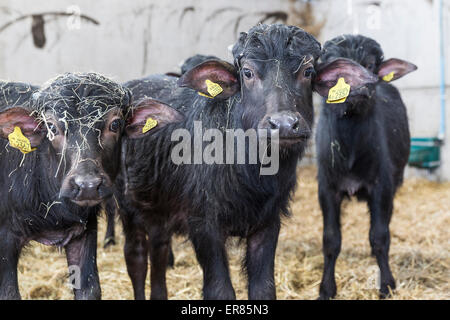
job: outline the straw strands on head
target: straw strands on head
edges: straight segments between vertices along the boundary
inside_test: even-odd
[[[97,73],[66,73],[46,82],[39,90],[35,90],[30,99],[30,106],[31,114],[35,116],[39,124],[47,129],[47,138],[52,142],[56,134],[50,130],[50,123],[58,122],[65,137],[60,160],[55,175],[57,175],[64,160],[68,147],[74,151],[76,164],[82,160],[81,151],[90,149],[90,143],[87,137],[93,132],[97,135],[96,139],[101,148],[101,130],[107,114],[113,110],[122,115],[126,113],[131,102],[131,93],[119,84]],[[69,136],[75,137],[68,145]]]
[[[125,111],[131,102],[131,97],[127,90],[120,85],[109,79],[99,74],[95,73],[78,74],[74,73],[67,73],[48,81],[41,89],[32,95],[31,106],[37,114],[38,120],[43,121],[47,126],[47,120],[49,116],[57,118],[56,120],[64,123],[66,130],[73,124],[82,131],[91,130],[104,120],[104,116],[113,109],[117,108],[119,112]],[[49,133],[49,138],[51,141],[53,137]]]

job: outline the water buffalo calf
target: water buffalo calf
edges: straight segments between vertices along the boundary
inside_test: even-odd
[[[208,299],[235,299],[235,293],[230,279],[225,241],[232,235],[246,240],[246,252],[243,265],[248,277],[248,295],[250,299],[274,299],[276,295],[274,279],[274,260],[280,226],[280,216],[289,214],[288,203],[296,185],[296,168],[310,136],[313,121],[312,84],[314,64],[320,53],[320,44],[308,33],[297,27],[281,25],[259,25],[240,35],[233,49],[234,65],[216,59],[205,61],[186,71],[180,79],[164,76],[154,76],[129,82],[127,86],[144,106],[146,97],[158,99],[167,104],[159,104],[153,113],[145,114],[137,107],[133,115],[144,119],[152,116],[159,124],[145,134],[141,128],[130,128],[129,135],[135,133],[143,138],[127,141],[124,148],[123,179],[119,187],[122,193],[119,197],[126,239],[125,254],[128,271],[133,283],[135,298],[143,300],[149,254],[151,263],[151,299],[167,298],[165,274],[170,252],[170,239],[174,232],[187,233],[203,271],[203,298]],[[241,164],[211,163],[174,164],[171,155],[178,142],[171,139],[176,129],[186,129],[194,137],[197,121],[201,121],[200,130],[215,129],[224,146],[227,129],[266,130],[279,133],[279,170],[272,175],[260,175],[262,162]],[[220,85],[223,90],[212,98],[207,81]],[[200,149],[204,151],[207,146],[204,142]],[[241,156],[235,153],[230,158]]]
[[[393,209],[393,201],[396,190],[402,183],[404,170],[409,156],[410,138],[406,109],[397,89],[388,82],[399,78],[416,69],[413,64],[397,59],[383,60],[383,53],[379,44],[372,39],[358,35],[344,35],[331,40],[325,43],[315,83],[316,90],[330,102],[329,90],[336,85],[339,78],[343,78],[350,87],[349,95],[344,102],[328,103],[324,101],[319,120],[316,138],[318,169],[319,197],[324,222],[323,240],[324,268],[322,282],[320,286],[320,299],[326,299],[336,296],[336,286],[334,272],[335,264],[341,247],[340,208],[344,196],[356,196],[361,200],[367,201],[370,211],[370,243],[381,272],[380,296],[385,297],[396,286],[388,264],[388,253],[390,240],[389,225]]]
[[[0,299],[20,299],[18,286],[17,265],[21,250],[30,240],[65,248],[69,269],[73,274],[75,299],[98,299],[101,295],[96,263],[97,217],[100,203],[112,195],[112,186],[119,169],[121,144],[125,120],[131,101],[131,92],[120,85],[98,74],[88,73],[84,74],[65,74],[57,77],[40,88],[21,83],[0,82],[0,189],[0,286]]]
[[[115,198],[111,198],[110,200],[105,202],[104,210],[106,214],[107,222],[107,227],[104,239],[104,249],[116,243],[115,238],[115,220],[117,209],[117,203]],[[214,56],[208,56],[197,54],[185,60],[180,67],[181,73],[176,73],[170,72],[165,74],[168,76],[175,77],[179,78],[180,76],[188,71],[194,67],[205,61],[212,60],[221,60]],[[143,86],[143,82],[139,80],[135,81],[131,81],[126,85],[131,86],[136,85],[135,90],[136,91],[140,90],[138,89]],[[173,261],[173,254],[170,250],[170,264],[172,267]],[[144,85],[144,92],[150,91]],[[138,96],[141,97],[146,94],[141,92]]]

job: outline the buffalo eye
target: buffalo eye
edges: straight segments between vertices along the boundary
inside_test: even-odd
[[[49,131],[52,132],[53,135],[56,136],[59,134],[58,130],[55,124],[51,123],[48,123],[47,126]]]
[[[251,79],[253,77],[253,73],[250,69],[246,68],[243,68],[242,71],[243,74],[246,79]]]
[[[310,79],[314,77],[315,73],[315,71],[313,67],[308,67],[310,68],[305,69],[303,73],[303,74],[305,78],[309,78]]]
[[[110,131],[114,132],[118,132],[120,130],[121,126],[121,120],[119,119],[115,119],[115,120],[111,122],[109,129]]]

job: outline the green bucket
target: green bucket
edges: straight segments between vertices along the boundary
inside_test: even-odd
[[[430,169],[439,167],[441,162],[440,161],[440,151],[441,141],[437,138],[411,138],[411,144],[410,155],[408,161],[409,165],[420,168],[426,168]]]

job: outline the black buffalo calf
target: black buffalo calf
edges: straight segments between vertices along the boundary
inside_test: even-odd
[[[130,127],[129,136],[140,135],[142,139],[125,141],[124,173],[118,186],[122,194],[118,195],[126,238],[125,253],[128,271],[134,287],[135,298],[144,299],[148,256],[151,262],[151,299],[168,298],[165,280],[166,268],[170,260],[170,239],[173,232],[188,233],[203,271],[203,298],[208,299],[232,299],[236,297],[230,279],[225,241],[232,235],[246,240],[246,252],[243,264],[248,278],[248,295],[250,299],[274,299],[276,295],[274,279],[274,260],[280,226],[280,216],[288,214],[288,203],[296,184],[296,168],[310,135],[313,120],[312,87],[314,64],[320,53],[320,44],[309,34],[297,27],[278,25],[260,25],[242,34],[233,49],[234,65],[218,60],[205,61],[186,71],[180,79],[164,76],[152,76],[144,79],[131,81],[127,84],[136,99],[150,97],[161,100],[173,107],[158,105],[152,113],[145,114],[137,107],[133,117],[142,118],[141,127]],[[192,137],[209,129],[215,129],[216,137],[225,145],[226,130],[272,130],[279,133],[279,168],[271,175],[261,175],[261,161],[246,164],[213,162],[175,163],[171,156],[180,141],[171,139],[176,129],[186,129]],[[157,121],[157,126],[144,134],[143,127],[147,116]],[[231,152],[231,158],[249,155],[249,144],[241,154]],[[208,146],[204,143],[199,149],[206,152]],[[177,81],[183,88],[177,87]]]
[[[406,109],[397,89],[388,82],[399,78],[416,69],[413,64],[397,59],[383,60],[383,53],[378,43],[372,39],[361,36],[346,35],[336,38],[325,43],[314,88],[323,96],[328,98],[324,102],[318,124],[316,140],[318,165],[319,199],[323,215],[324,230],[323,235],[324,268],[322,282],[320,286],[320,298],[327,299],[336,296],[336,286],[334,274],[335,264],[341,247],[340,208],[343,197],[357,196],[361,200],[367,201],[370,211],[370,243],[380,269],[380,296],[385,298],[395,287],[395,282],[390,270],[388,259],[390,239],[389,224],[393,209],[393,201],[396,190],[402,183],[404,170],[409,156],[410,138]]]
[[[85,74],[66,74],[59,76],[40,88],[20,83],[0,82],[0,186],[2,190],[0,194],[0,299],[20,299],[17,275],[17,264],[22,248],[31,240],[46,244],[65,248],[69,269],[72,274],[75,299],[99,299],[101,294],[96,262],[97,216],[101,202],[111,196],[113,183],[119,169],[122,134],[126,115],[131,102],[131,93],[120,85],[98,74],[89,73]]]
[[[115,220],[117,209],[117,202],[115,198],[111,198],[110,200],[105,202],[104,207],[106,215],[107,223],[107,227],[104,239],[104,249],[116,243],[115,236]],[[182,64],[180,68],[181,70],[181,74],[171,72],[166,74],[166,76],[179,77],[194,67],[198,65],[203,62],[210,60],[221,60],[214,56],[208,56],[197,54],[185,60]],[[138,84],[134,91],[138,91],[140,87],[144,87],[144,92],[148,92],[149,90],[142,81],[136,80],[138,81],[132,81],[128,83],[128,87],[133,83]],[[172,252],[170,252],[171,256],[170,263],[171,265],[173,263],[173,259]],[[146,94],[141,92],[139,96],[142,98]]]

